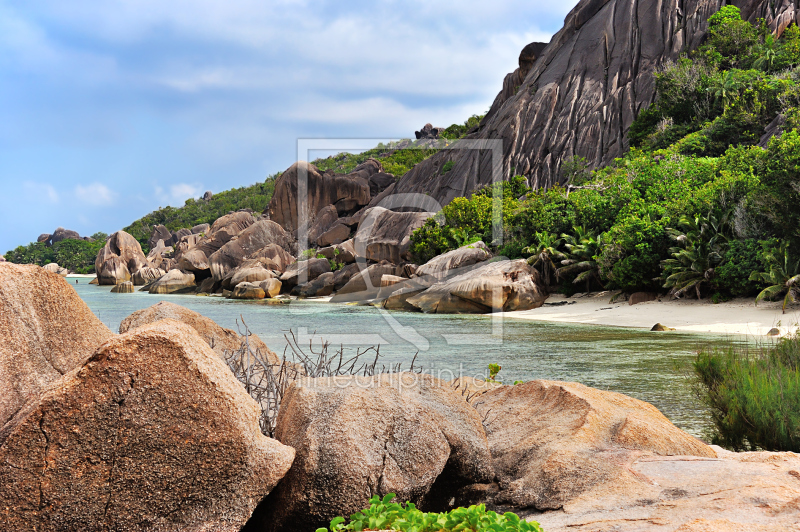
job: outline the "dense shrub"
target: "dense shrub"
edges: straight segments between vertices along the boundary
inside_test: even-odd
[[[426,513],[418,510],[413,503],[400,504],[391,501],[395,498],[395,494],[388,494],[382,499],[374,495],[370,500],[370,507],[351,516],[348,524],[343,516],[336,518],[331,522],[330,531],[392,530],[420,532],[455,532],[459,531],[486,532],[542,532],[538,523],[524,521],[511,512],[500,514],[487,510],[483,504],[464,508],[457,508],[449,512],[441,513]],[[328,532],[327,528],[321,528],[316,532]]]
[[[775,347],[766,347],[753,354],[733,347],[726,349],[700,352],[694,363],[694,370],[697,377],[697,389],[699,396],[710,408],[714,425],[713,442],[735,450],[762,450],[800,452],[800,339],[796,336],[781,340]]]
[[[764,262],[763,251],[763,246],[759,241],[752,239],[735,240],[730,243],[722,258],[721,262],[716,269],[716,289],[735,297],[754,296],[760,291],[760,284],[750,280],[751,275],[755,272],[760,270]]]

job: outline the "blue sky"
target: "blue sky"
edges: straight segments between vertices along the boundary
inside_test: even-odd
[[[255,183],[295,162],[297,138],[407,138],[427,122],[443,127],[487,110],[499,89],[504,75],[515,68],[520,49],[531,41],[548,41],[575,2],[560,3],[541,0],[491,2],[467,0],[449,1],[308,2],[299,0],[0,0],[0,253],[64,226],[87,236],[99,230],[110,233],[160,206],[181,205],[187,198]]]

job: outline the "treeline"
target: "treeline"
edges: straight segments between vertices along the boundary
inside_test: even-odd
[[[94,263],[98,253],[104,246],[106,242],[107,235],[103,233],[97,233],[91,237],[93,241],[71,239],[59,241],[48,248],[44,242],[32,243],[26,246],[20,246],[4,255],[7,261],[18,264],[32,264],[44,266],[53,262],[75,273],[86,274],[95,273]]]

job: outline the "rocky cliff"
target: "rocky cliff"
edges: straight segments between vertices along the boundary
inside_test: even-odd
[[[535,43],[526,47],[520,57],[520,69],[507,76],[500,94],[477,130],[466,138],[476,140],[499,139],[503,141],[502,178],[517,174],[525,175],[533,187],[549,187],[561,181],[561,162],[575,156],[585,157],[593,167],[610,163],[627,149],[626,133],[637,114],[652,103],[655,97],[655,73],[659,66],[700,45],[705,37],[708,18],[722,6],[723,0],[582,0],[567,16],[563,27],[543,49]],[[467,196],[474,190],[492,181],[492,161],[489,151],[458,149],[444,151],[414,167],[396,185],[372,201],[373,206],[389,193],[427,193],[444,205],[457,196]],[[778,34],[800,17],[795,1],[735,0],[744,17],[752,21],[763,17]],[[442,166],[451,159],[454,163],[451,170],[443,173]]]

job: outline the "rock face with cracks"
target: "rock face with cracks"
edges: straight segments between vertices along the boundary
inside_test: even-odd
[[[152,267],[145,256],[139,243],[134,237],[123,231],[118,231],[110,236],[105,245],[98,253],[95,264],[99,285],[112,285],[131,280],[131,276],[143,267]]]
[[[77,368],[53,385],[39,401],[26,407],[0,433],[0,512],[5,528],[22,531],[47,530],[83,530],[238,531],[261,499],[266,496],[291,467],[294,450],[260,434],[258,424],[259,408],[224,364],[190,326],[166,320],[108,340],[81,368]]]
[[[66,280],[37,266],[2,263],[0,267],[0,355],[0,428],[27,402],[36,399],[46,387],[73,369],[83,364],[97,347],[114,334],[97,319]]]
[[[407,373],[372,377],[343,377],[301,380],[292,385],[283,400],[277,426],[276,438],[297,450],[295,464],[279,486],[259,508],[245,530],[291,531],[312,530],[319,526],[326,526],[332,517],[350,514],[367,506],[369,497],[374,494],[396,493],[399,499],[414,501],[424,507],[446,506],[452,492],[466,484],[491,480],[493,475],[489,453],[480,418],[475,410],[445,383],[430,376]]]
[[[549,510],[561,509],[579,498],[638,485],[641,480],[628,469],[628,463],[643,455],[717,457],[713,449],[677,428],[652,405],[617,393],[597,390],[579,384],[547,381],[532,381],[521,385],[501,387],[482,394],[476,409],[491,416],[486,428],[500,490],[492,502],[498,504]]]

